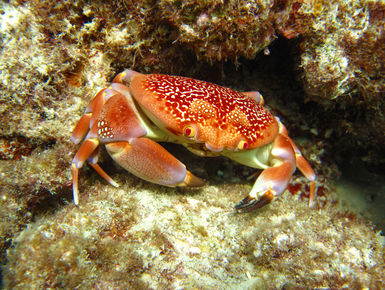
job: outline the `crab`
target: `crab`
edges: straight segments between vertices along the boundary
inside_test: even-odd
[[[206,157],[223,155],[245,166],[263,170],[256,180],[250,193],[234,207],[241,212],[252,211],[269,203],[281,195],[287,187],[297,167],[310,182],[309,206],[313,203],[315,196],[315,173],[289,136],[286,127],[263,106],[265,101],[259,92],[240,92],[207,82],[185,77],[156,74],[143,74],[130,70],[126,70],[116,76],[110,86],[99,91],[86,109],[73,131],[71,139],[74,144],[78,144],[84,139],[72,162],[74,204],[79,204],[78,181],[79,170],[86,161],[107,181],[114,186],[119,186],[97,163],[100,144],[104,144],[107,151],[114,161],[134,175],[149,182],[171,187],[179,186],[200,187],[206,182],[185,169],[187,167],[156,142],[170,142],[180,144],[196,155]]]

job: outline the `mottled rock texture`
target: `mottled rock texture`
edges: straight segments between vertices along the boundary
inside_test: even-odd
[[[334,198],[326,199],[324,195],[331,193],[330,180],[338,175],[336,163],[348,163],[352,155],[359,156],[372,171],[384,164],[385,126],[384,115],[384,1],[164,1],[33,1],[4,1],[0,5],[0,261],[4,266],[6,287],[22,288],[27,281],[37,286],[72,287],[77,285],[107,287],[220,286],[222,281],[247,287],[282,287],[286,285],[315,287],[348,286],[377,288],[384,268],[383,244],[371,225],[360,218],[337,211]],[[306,200],[299,199],[308,191],[303,185],[290,188],[289,192],[303,194],[291,196],[288,192],[281,200],[254,214],[234,215],[231,208],[250,190],[252,180],[246,179],[253,171],[221,159],[201,161],[188,155],[186,163],[193,172],[209,180],[210,184],[198,192],[171,190],[141,182],[114,166],[111,160],[102,154],[101,163],[123,186],[117,190],[106,184],[91,170],[82,170],[80,183],[82,207],[72,207],[70,162],[77,148],[69,142],[69,135],[91,98],[124,68],[132,68],[144,73],[155,72],[185,75],[230,86],[239,90],[260,90],[275,114],[280,116],[318,174],[319,195],[317,207],[309,211]],[[180,157],[187,156],[185,151],[171,146],[172,152]],[[150,223],[154,213],[162,218]]]

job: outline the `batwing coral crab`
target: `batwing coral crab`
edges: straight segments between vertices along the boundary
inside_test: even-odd
[[[110,86],[98,92],[75,127],[71,139],[76,144],[84,140],[72,162],[74,203],[78,205],[78,172],[86,160],[105,179],[114,186],[119,186],[97,163],[99,144],[104,144],[112,159],[134,175],[151,182],[167,186],[187,186],[196,187],[204,185],[204,180],[195,176],[178,160],[156,142],[162,141],[181,144],[196,155],[202,156],[225,156],[239,163],[254,168],[263,169],[250,193],[234,207],[240,211],[250,211],[269,203],[283,193],[287,187],[296,168],[300,170],[310,182],[310,204],[315,198],[315,175],[312,169],[288,135],[285,126],[263,106],[263,97],[257,92],[238,92],[228,88],[190,78],[157,74],[146,75],[131,70],[127,70],[117,75]]]

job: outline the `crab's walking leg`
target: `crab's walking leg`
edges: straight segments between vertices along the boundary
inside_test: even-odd
[[[187,171],[185,165],[183,164],[157,143],[145,137],[140,137],[138,138],[134,138],[129,142],[113,142],[106,144],[106,148],[113,159],[128,171],[142,179],[155,183],[168,186],[191,186],[189,187],[203,186],[205,182],[199,178]]]
[[[77,205],[79,201],[78,192],[78,178],[79,168],[81,168],[86,160],[99,145],[99,141],[95,138],[91,138],[86,140],[85,141],[81,146],[75,156],[72,162],[73,187],[73,193],[74,203]]]
[[[84,138],[88,132],[89,131],[91,116],[92,118],[92,113],[85,113],[80,119],[75,127],[71,136],[71,141],[75,144],[79,144]]]
[[[99,116],[106,99],[117,94],[117,92],[111,89],[103,89],[93,99],[86,109],[85,113],[81,118],[75,128],[71,136],[71,139],[74,144],[79,144],[85,137],[86,139],[77,152],[72,162],[73,188],[74,203],[78,204],[79,200],[78,191],[78,178],[79,170],[83,165],[86,160],[88,160],[92,167],[105,179],[111,184],[116,187],[119,185],[106,173],[103,170],[97,163],[97,154],[95,154],[99,145],[99,141],[97,137],[97,126],[96,121]]]
[[[315,197],[315,182],[316,176],[313,170],[309,164],[306,160],[302,155],[300,151],[293,141],[289,138],[289,140],[295,152],[296,160],[296,165],[297,167],[302,173],[310,182],[310,188],[309,203],[309,207],[312,207],[314,203]]]
[[[73,187],[73,194],[74,202],[76,205],[79,203],[78,186],[78,178],[79,168],[81,168],[86,160],[88,159],[91,166],[107,181],[113,186],[118,187],[118,184],[96,163],[98,158],[92,158],[94,153],[97,149],[99,145],[98,139],[94,137],[86,139],[82,145],[81,145],[72,162]]]
[[[251,98],[255,100],[259,105],[263,106],[264,104],[264,100],[262,95],[257,91],[250,91],[248,92],[242,92],[242,94]]]
[[[280,134],[281,134],[288,138],[289,141],[295,153],[296,161],[296,166],[301,172],[310,182],[309,208],[313,205],[315,197],[315,182],[316,176],[313,170],[306,160],[302,155],[302,154],[298,148],[289,136],[286,128],[281,122],[280,125]]]
[[[95,171],[108,182],[115,187],[120,187],[97,163],[98,159],[99,148],[101,147],[97,147],[87,159],[88,162]]]
[[[141,74],[135,71],[131,70],[128,69],[120,73],[114,78],[113,83],[121,83],[127,86],[128,87],[130,86],[132,78],[136,75],[141,75]]]
[[[235,206],[236,209],[243,212],[251,211],[261,207],[269,203],[285,191],[296,167],[295,154],[288,137],[280,133],[275,140],[271,152],[271,158],[270,162],[272,166],[266,169],[260,174],[248,196]]]

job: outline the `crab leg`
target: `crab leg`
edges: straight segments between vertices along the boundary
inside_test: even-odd
[[[106,144],[106,148],[113,159],[128,171],[142,179],[158,184],[169,186],[188,186],[192,187],[203,186],[205,182],[199,178],[187,171],[185,165],[183,164],[157,143],[145,137],[140,137],[138,138],[134,138],[129,142],[113,142]]]
[[[100,91],[91,102],[86,109],[85,113],[81,118],[75,128],[71,136],[71,139],[74,144],[79,144],[85,137],[86,139],[77,152],[72,162],[73,188],[74,203],[78,204],[79,200],[78,193],[78,178],[79,170],[83,165],[86,160],[88,160],[92,167],[107,181],[117,188],[118,184],[97,164],[97,149],[99,146],[99,141],[97,137],[97,126],[96,121],[100,114],[105,100],[119,93],[109,88]]]
[[[302,155],[302,154],[296,145],[288,135],[288,133],[286,128],[281,122],[280,125],[280,133],[286,137],[287,137],[295,153],[296,162],[296,166],[301,172],[310,182],[309,208],[313,205],[315,197],[315,180],[316,176],[313,170],[306,160]]]
[[[255,100],[258,104],[263,106],[264,104],[264,100],[262,95],[257,91],[250,91],[248,92],[244,92],[240,93]]]
[[[91,138],[93,139],[87,139],[81,146],[75,156],[72,162],[73,187],[73,194],[74,202],[77,206],[79,200],[78,195],[78,174],[79,170],[83,165],[85,161],[99,145],[99,141],[95,138]]]
[[[90,122],[92,115],[91,113],[85,113],[81,118],[75,127],[71,136],[71,140],[75,145],[78,144],[84,139],[88,132],[90,127]]]
[[[78,176],[79,170],[87,159],[92,167],[108,182],[113,186],[118,187],[118,184],[99,166],[96,162],[98,158],[92,158],[94,155],[94,151],[97,151],[98,145],[99,147],[99,142],[97,138],[87,138],[84,142],[79,149],[74,158],[72,162],[73,187],[73,194],[74,202],[76,205],[79,203],[78,188]]]
[[[293,141],[288,137],[292,147],[293,147],[295,153],[296,159],[296,165],[297,167],[301,172],[310,182],[310,188],[309,203],[309,207],[312,207],[314,203],[315,195],[315,180],[316,176],[313,170],[300,151]]]
[[[85,138],[84,142],[79,149],[72,162],[74,203],[78,205],[78,173],[86,159],[96,171],[113,186],[118,186],[106,172],[97,164],[98,156],[98,150],[100,143],[105,144],[107,150],[114,160],[127,170],[137,176],[152,182],[168,186],[202,186],[204,181],[188,172],[184,165],[157,143],[145,137],[148,133],[158,138],[158,134],[150,129],[151,125],[141,118],[132,99],[128,88],[119,83],[113,83],[110,87],[99,92],[87,108],[85,113],[76,127],[72,136],[74,143],[78,143]]]

